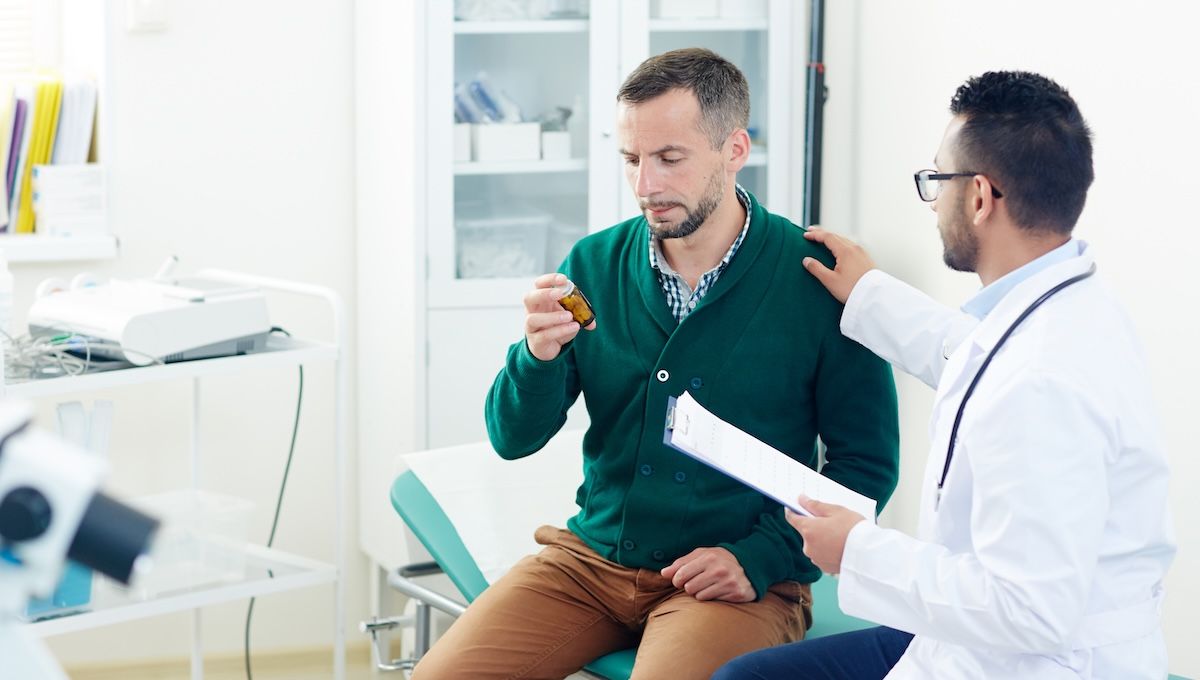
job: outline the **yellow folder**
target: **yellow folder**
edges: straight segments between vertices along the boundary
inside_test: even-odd
[[[56,132],[62,93],[62,82],[57,80],[38,83],[35,96],[35,119],[29,146],[28,158],[22,174],[21,193],[15,231],[19,233],[34,233],[34,218],[31,175],[33,166],[48,163],[53,149],[54,137]]]

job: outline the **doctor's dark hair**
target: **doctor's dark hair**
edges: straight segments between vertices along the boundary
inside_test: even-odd
[[[735,65],[710,50],[699,48],[687,48],[670,51],[651,57],[638,66],[628,77],[619,90],[617,102],[636,104],[651,100],[672,90],[680,89],[691,91],[699,101],[701,130],[708,136],[713,148],[719,149],[732,131],[748,127],[750,107],[749,90],[745,77]]]
[[[958,138],[958,161],[962,168],[992,177],[1002,193],[1014,220],[1020,227],[1070,234],[1084,207],[1087,191],[1093,180],[1092,135],[1075,102],[1065,89],[1049,78],[1025,71],[988,72],[970,79],[959,88],[950,102],[950,112],[965,119]]]

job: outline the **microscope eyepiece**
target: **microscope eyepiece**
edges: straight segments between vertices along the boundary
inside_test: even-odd
[[[41,491],[29,486],[21,486],[12,489],[0,499],[0,536],[6,544],[31,540],[39,537],[49,529],[54,515],[49,501]]]

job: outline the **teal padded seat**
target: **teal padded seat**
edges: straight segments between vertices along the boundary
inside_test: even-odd
[[[402,474],[395,480],[391,489],[391,501],[393,506],[439,566],[468,602],[473,601],[489,585],[464,545],[457,531],[434,498],[413,472],[409,471]],[[631,675],[636,649],[629,649],[608,654],[587,665],[585,670],[608,680],[628,680]]]
[[[813,603],[813,625],[806,634],[806,640],[873,627],[878,624],[844,614],[838,605],[837,594],[837,582],[833,577],[824,576],[812,585]]]
[[[396,478],[391,489],[391,501],[393,506],[468,603],[474,600],[488,585],[482,573],[464,545],[457,531],[434,498],[413,472],[407,471]],[[843,614],[838,607],[836,581],[828,576],[813,584],[814,608],[814,626],[808,631],[807,639],[872,627],[872,623]],[[629,680],[637,649],[627,649],[605,655],[585,666],[587,671],[608,680]]]

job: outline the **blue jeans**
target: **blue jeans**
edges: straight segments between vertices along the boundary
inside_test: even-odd
[[[912,634],[881,626],[873,628],[806,640],[755,651],[733,659],[714,674],[711,680],[789,680],[793,679],[816,680],[878,680],[884,677],[898,661],[912,640]]]

